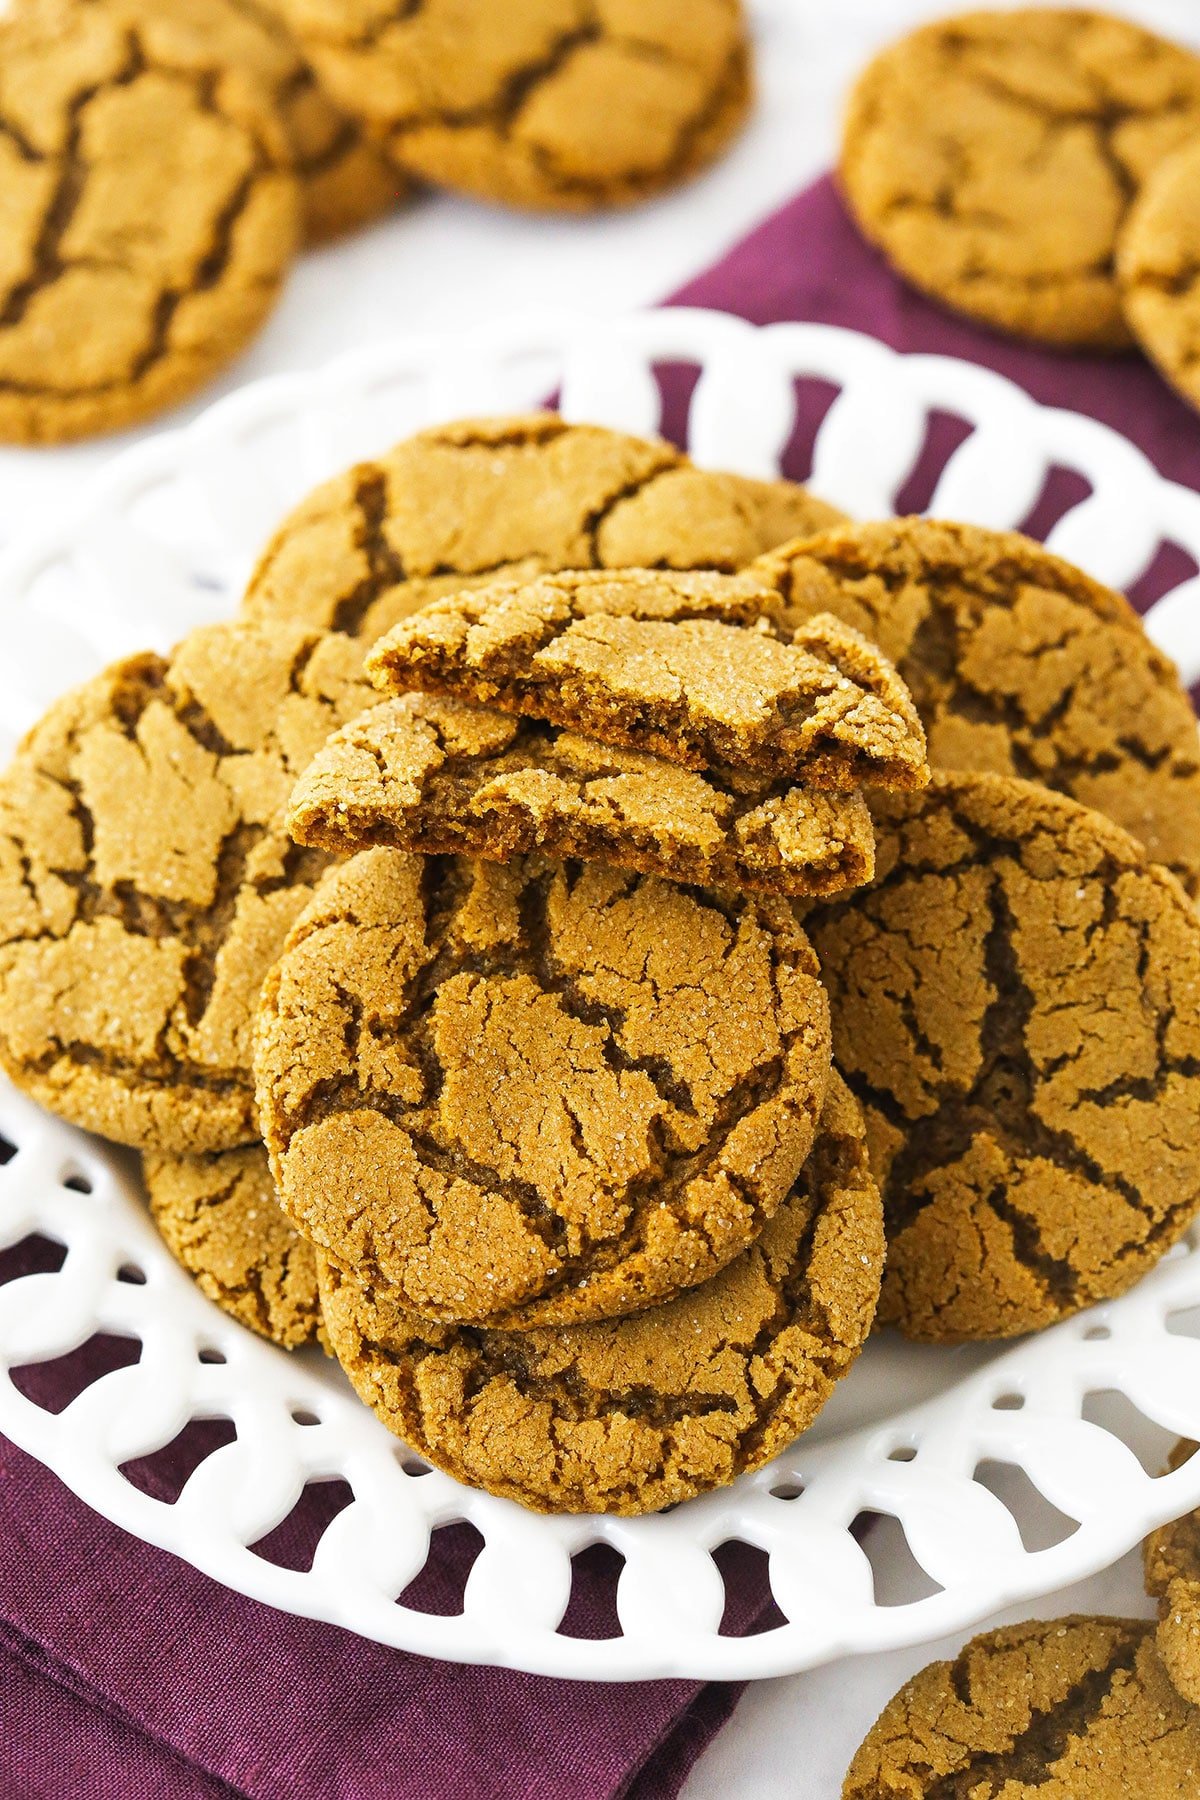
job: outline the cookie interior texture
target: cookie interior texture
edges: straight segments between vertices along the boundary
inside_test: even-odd
[[[975,1637],[953,1662],[932,1663],[905,1685],[884,1710],[854,1758],[843,1788],[843,1800],[951,1800],[1043,1794],[1058,1800],[1170,1800],[1193,1793],[1200,1760],[1200,1712],[1175,1692],[1155,1649],[1153,1626],[1142,1620],[1075,1616],[1010,1626]]]
[[[749,51],[740,0],[690,0],[686,7],[653,0],[516,0],[501,9],[428,0],[418,10],[385,15],[369,0],[346,0],[335,11],[304,0],[278,0],[330,88],[349,109],[367,114],[395,161],[424,179],[489,199],[538,209],[579,211],[634,202],[695,172],[723,147],[744,119],[750,99]]]
[[[917,518],[834,528],[768,554],[749,571],[776,585],[796,623],[830,612],[872,640],[895,665],[921,714],[933,767],[1017,775],[1070,795],[1127,828],[1194,893],[1200,889],[1200,749],[1195,714],[1172,661],[1154,647],[1126,599],[1019,534]]]
[[[145,1155],[143,1166],[151,1213],[167,1246],[207,1296],[238,1321],[289,1350],[316,1337],[321,1329],[315,1253],[279,1209],[265,1151],[257,1144],[239,1149],[199,1156]]]
[[[242,608],[247,614],[342,631],[370,641],[428,601],[475,583],[569,568],[633,566],[735,570],[774,545],[836,523],[842,515],[797,485],[698,469],[674,446],[590,425],[570,424],[555,413],[542,413],[460,421],[417,433],[374,462],[361,464],[317,488],[287,517],[265,549],[248,585]]]
[[[431,1325],[327,1262],[321,1264],[322,1297],[332,1346],[359,1392],[390,1428],[456,1477],[539,1510],[643,1513],[706,1491],[770,1460],[810,1423],[863,1345],[875,1306],[883,1251],[881,1204],[868,1170],[859,1109],[834,1074],[814,1148],[793,1190],[752,1246],[706,1284],[636,1317],[523,1333]]]
[[[296,841],[344,854],[375,846],[504,860],[540,849],[555,857],[578,857],[711,886],[798,895],[832,895],[869,879],[873,869],[873,826],[861,793],[816,792],[792,783],[740,779],[730,771],[689,771],[645,753],[606,746],[560,728],[442,697],[407,694],[368,711],[332,737],[303,775],[291,799],[287,824]]]
[[[1192,1511],[1152,1532],[1145,1541],[1143,1551],[1147,1592],[1160,1603],[1156,1640],[1158,1651],[1177,1691],[1189,1701],[1200,1705],[1200,1513]],[[1176,1470],[1197,1453],[1197,1444],[1184,1439],[1173,1448],[1167,1470]]]
[[[889,1247],[880,1317],[914,1337],[935,1341],[1006,1336],[1036,1328],[1128,1287],[1179,1238],[1200,1205],[1193,1147],[1200,1133],[1200,919],[1177,883],[1111,822],[1050,791],[995,775],[940,775],[923,795],[876,797],[877,872],[874,884],[807,920],[831,1000],[835,1056],[866,1114],[872,1164],[883,1191]]]
[[[296,247],[301,203],[287,138],[269,94],[243,67],[197,71],[191,53],[178,55],[170,33],[145,31],[117,0],[92,5],[70,0],[24,0],[0,19],[0,112],[10,129],[0,136],[0,189],[5,197],[7,248],[0,283],[0,438],[18,442],[54,441],[122,426],[183,397],[234,356],[266,317]]]
[[[883,51],[860,77],[849,102],[839,163],[843,189],[861,229],[917,287],[969,315],[1012,332],[1060,345],[1116,350],[1130,343],[1114,270],[1118,236],[1132,198],[1161,158],[1200,131],[1200,58],[1126,20],[1094,12],[1050,8],[967,13],[928,24]]]
[[[233,621],[193,632],[168,659],[148,654],[123,660],[56,703],[30,734],[0,781],[0,1059],[16,1085],[73,1123],[141,1148],[193,1152],[236,1147],[256,1138],[250,1058],[256,993],[328,857],[290,843],[278,816],[296,776],[332,729],[365,700],[355,645],[336,637]]]
[[[1184,397],[1200,408],[1200,134],[1158,165],[1138,196],[1122,232],[1118,257],[1118,274],[1123,311],[1141,346]]]
[[[259,1113],[283,1207],[299,1228],[352,1275],[427,1317],[540,1325],[632,1311],[706,1279],[747,1245],[785,1198],[812,1143],[829,1071],[827,1004],[810,947],[787,901],[686,889],[625,871],[532,858],[504,864],[423,858],[374,849],[332,871],[295,928],[264,989],[255,1054]]]
[[[542,719],[695,768],[726,766],[771,779],[793,776],[816,788],[849,789],[870,781],[897,787],[921,786],[927,776],[924,734],[910,696],[891,666],[864,637],[824,614],[785,630],[775,589],[750,575],[627,569],[562,573],[461,592],[431,604],[394,627],[366,656],[366,672],[386,692],[424,689]]]

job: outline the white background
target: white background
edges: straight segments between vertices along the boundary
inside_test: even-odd
[[[579,220],[519,217],[444,197],[428,197],[346,243],[304,257],[264,335],[221,384],[166,421],[178,424],[219,394],[263,374],[318,366],[339,351],[415,328],[447,328],[551,302],[605,314],[656,300],[695,274],[833,160],[840,100],[851,77],[875,46],[919,20],[949,10],[937,0],[839,0],[834,8],[807,0],[750,0],[759,44],[760,100],[752,125],[722,164],[689,188],[630,214]],[[962,1638],[919,1649],[841,1662],[805,1675],[754,1685],[689,1779],[684,1800],[836,1800],[847,1763],[871,1722],[899,1684],[934,1656],[953,1654]],[[143,432],[48,452],[0,449],[0,541],[54,512],[88,471]],[[1070,1610],[1146,1614],[1138,1558],[1130,1556],[1101,1576],[1003,1617],[1050,1616]],[[1114,7],[1200,49],[1200,11],[1193,0],[1124,0]]]

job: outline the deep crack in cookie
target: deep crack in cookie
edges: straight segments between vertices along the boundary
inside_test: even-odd
[[[711,1489],[767,1462],[809,1425],[862,1348],[877,1300],[883,1245],[880,1201],[867,1165],[860,1110],[834,1074],[814,1147],[792,1191],[754,1244],[706,1284],[635,1317],[522,1333],[430,1325],[327,1262],[321,1264],[322,1298],[331,1344],[358,1391],[392,1430],[457,1478],[538,1510],[645,1513]]]
[[[520,1317],[525,1326],[634,1311],[708,1278],[747,1245],[783,1201],[811,1145],[828,1077],[827,1004],[810,946],[786,901],[706,892],[592,864],[556,864],[539,857],[495,865],[368,850],[331,872],[296,925],[263,990],[255,1055],[259,1113],[283,1208],[303,1232],[359,1280],[393,1292],[397,1305],[447,1321]]]
[[[1194,1147],[1200,1136],[1200,919],[1175,880],[1111,822],[1050,791],[995,775],[937,775],[923,795],[873,799],[878,832],[875,885],[812,916],[808,923],[829,992],[837,1063],[865,1109],[872,1164],[883,1192],[889,1244],[880,1319],[926,1341],[1002,1337],[1041,1327],[1092,1302],[1123,1292],[1179,1238],[1200,1206]]]

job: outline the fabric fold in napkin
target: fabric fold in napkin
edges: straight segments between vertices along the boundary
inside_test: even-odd
[[[167,1554],[140,1544],[88,1510],[42,1467],[0,1438],[0,1794],[41,1800],[385,1800],[669,1800],[736,1701],[735,1685],[670,1682],[608,1685],[561,1682],[505,1671],[437,1663],[361,1641],[338,1628],[280,1614],[231,1593]],[[741,314],[758,323],[812,318],[867,331],[899,349],[943,352],[997,368],[1044,402],[1089,413],[1128,435],[1172,478],[1200,487],[1200,422],[1139,358],[1069,357],[1002,339],[952,317],[904,287],[853,230],[828,180],[794,199],[675,299]],[[585,1552],[569,1623],[580,1636],[612,1631],[610,1552]],[[474,1546],[468,1527],[451,1527],[422,1579],[421,1604],[438,1611],[456,1603]],[[748,1552],[722,1559],[731,1595],[725,1629],[736,1633],[764,1623],[769,1602],[759,1560]],[[268,1545],[277,1561],[309,1556],[323,1519],[344,1499],[339,1483],[310,1491]],[[21,1377],[41,1403],[59,1408],[113,1349],[110,1342]],[[174,1492],[212,1427],[135,1471],[150,1492]],[[919,509],[957,438],[951,421],[935,428],[905,501]],[[803,478],[808,447],[830,393],[804,393],[791,474]],[[1135,593],[1143,606],[1191,570],[1166,553]],[[1064,475],[1051,482],[1031,525],[1045,528],[1079,492]],[[668,389],[676,425],[686,406],[687,378],[679,373]],[[0,1280],[36,1266],[21,1252],[0,1257]]]

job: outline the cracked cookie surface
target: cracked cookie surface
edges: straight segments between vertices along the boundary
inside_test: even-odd
[[[569,422],[545,412],[456,422],[417,433],[375,461],[359,465],[317,488],[284,521],[260,557],[243,600],[243,613],[342,631],[370,642],[431,599],[504,576],[523,578],[559,569],[624,566],[737,569],[774,545],[836,523],[841,515],[798,485],[699,469],[669,443]]]
[[[296,841],[344,854],[375,846],[504,860],[532,851],[604,862],[702,885],[793,895],[829,895],[857,886],[873,873],[873,825],[861,793],[819,793],[794,785],[688,770],[638,751],[608,747],[557,727],[436,696],[405,695],[372,709],[335,734],[303,775],[290,801],[286,825]]]
[[[834,1073],[811,1155],[791,1192],[755,1243],[706,1284],[636,1317],[521,1333],[430,1325],[321,1260],[322,1297],[331,1344],[359,1393],[395,1433],[458,1479],[543,1511],[648,1512],[720,1486],[768,1461],[810,1424],[863,1346],[876,1304],[883,1250],[880,1201],[868,1169],[859,1110]]]
[[[1200,746],[1195,715],[1172,662],[1152,645],[1127,600],[1022,535],[920,518],[839,527],[767,555],[750,569],[778,586],[793,620],[830,612],[878,644],[909,688],[926,731],[932,767],[1017,775],[1068,794],[1126,827],[1195,894],[1200,887]]]
[[[1145,1621],[1075,1615],[1050,1621],[1030,1621],[977,1636],[953,1662],[932,1663],[906,1684],[888,1704],[856,1754],[842,1789],[843,1800],[1017,1800],[1020,1795],[1045,1800],[1177,1800],[1194,1793],[1200,1758],[1200,1712],[1175,1693],[1154,1648],[1153,1627]]]
[[[117,428],[182,398],[232,359],[266,318],[296,247],[300,196],[287,137],[268,94],[243,67],[198,68],[187,30],[148,29],[117,0],[25,0],[0,20],[0,192],[4,193],[5,227],[0,253],[0,438],[20,442],[54,441]]]
[[[1141,346],[1180,393],[1195,406],[1200,408],[1200,127],[1198,137],[1163,161],[1154,171],[1135,202],[1121,236],[1118,254],[1118,274],[1124,313]]]
[[[513,1321],[530,1325],[630,1312],[706,1279],[744,1248],[783,1201],[811,1145],[829,1071],[827,1004],[809,943],[785,900],[708,893],[593,864],[558,864],[534,857],[497,865],[371,849],[332,871],[296,925],[262,993],[255,1061],[260,1118],[283,1208],[303,1232],[363,1283],[392,1291],[397,1303],[433,1319]]]
[[[851,789],[866,781],[900,787],[920,786],[927,777],[924,734],[910,696],[892,667],[864,637],[825,614],[785,628],[776,590],[753,576],[634,569],[567,573],[459,592],[402,621],[373,647],[363,666],[383,689],[438,692],[579,730],[602,741],[645,751],[698,770],[718,764],[773,780],[795,777],[815,788]]]
[[[289,1350],[316,1338],[321,1328],[315,1253],[310,1244],[295,1231],[278,1206],[265,1151],[256,1144],[238,1149],[198,1156],[168,1156],[151,1153],[144,1157],[143,1168],[151,1213],[167,1247],[209,1298],[242,1324]]]
[[[859,224],[909,281],[952,307],[995,326],[1055,344],[1115,350],[1129,343],[1114,267],[1119,232],[1135,195],[1160,159],[1200,131],[1200,58],[1124,19],[1062,8],[964,14],[926,26],[883,51],[862,75],[849,101],[840,160],[841,183]]]
[[[18,1087],[74,1124],[143,1148],[194,1151],[230,1148],[256,1137],[250,1059],[253,1010],[259,986],[328,857],[291,845],[278,817],[297,776],[324,739],[370,695],[358,675],[359,650],[346,638],[233,622],[195,631],[167,659],[149,654],[124,660],[60,700],[31,732],[0,781],[0,1060]]]
[[[1177,1691],[1192,1704],[1200,1704],[1200,1513],[1193,1511],[1151,1532],[1142,1547],[1147,1592],[1160,1603],[1156,1639],[1158,1652]],[[1174,1447],[1167,1465],[1172,1472],[1189,1460],[1200,1447],[1184,1439]]]
[[[666,0],[511,0],[506,6],[464,6],[457,0],[421,0],[417,6],[381,0],[276,0],[328,85],[348,109],[369,118],[396,163],[424,179],[487,199],[539,209],[579,211],[634,202],[688,177],[717,155],[743,122],[751,93],[749,51],[740,0],[690,0],[685,8]]]
[[[921,796],[881,796],[871,803],[878,831],[876,884],[810,917],[808,924],[829,990],[837,1064],[864,1107],[873,1167],[883,1192],[889,1245],[880,1319],[928,1341],[1002,1337],[1034,1329],[1127,1288],[1179,1238],[1200,1205],[1194,1146],[1200,1134],[1200,920],[1178,883],[1117,826],[1060,795],[997,775],[942,775]]]

